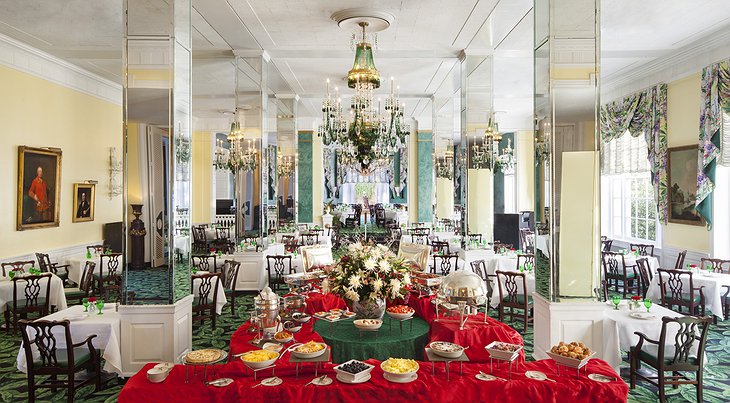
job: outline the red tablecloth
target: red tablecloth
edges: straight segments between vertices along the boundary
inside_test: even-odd
[[[430,341],[446,341],[470,347],[466,352],[471,362],[489,362],[489,354],[484,347],[494,341],[500,341],[513,344],[524,345],[522,337],[518,332],[509,326],[490,317],[487,317],[487,322],[483,324],[484,318],[484,314],[480,313],[475,315],[470,315],[469,320],[463,330],[459,330],[458,316],[452,317],[441,317],[442,321],[431,321]],[[521,363],[525,361],[524,350],[522,350],[518,359]],[[453,320],[458,323],[443,322],[443,320]]]
[[[458,365],[452,365],[451,381],[447,381],[443,373],[443,364],[437,364],[436,373],[431,375],[431,363],[421,363],[417,381],[406,384],[391,383],[384,379],[377,360],[367,360],[376,367],[369,382],[355,385],[343,384],[336,380],[329,386],[302,386],[313,379],[313,368],[307,367],[297,380],[292,367],[276,367],[276,375],[284,380],[283,384],[275,387],[260,386],[254,388],[253,376],[239,361],[216,366],[209,378],[230,377],[236,381],[229,386],[221,388],[202,385],[202,374],[198,371],[197,378],[185,384],[185,367],[177,365],[168,378],[160,384],[152,384],[146,378],[145,372],[152,364],[146,366],[126,383],[117,400],[122,403],[155,401],[172,402],[227,402],[236,401],[259,402],[298,402],[321,401],[344,402],[398,402],[423,400],[445,402],[505,401],[512,402],[540,402],[603,403],[626,402],[629,386],[620,379],[606,384],[593,381],[583,375],[579,376],[573,371],[563,371],[561,376],[557,375],[554,363],[550,360],[531,362],[520,365],[520,370],[513,372],[511,381],[479,381],[474,376],[481,370],[489,373],[489,364],[464,363],[463,376],[458,374]],[[595,359],[590,361],[587,368],[588,372],[618,377],[611,367],[602,360]],[[523,373],[527,370],[542,371],[557,382],[539,381],[526,378]],[[506,366],[499,370],[495,369],[495,375],[507,377]],[[330,365],[323,371],[335,377]]]
[[[409,293],[407,300],[407,305],[411,307],[415,310],[415,315],[427,321],[429,324],[433,321],[435,314],[434,305],[430,302],[437,296],[433,295],[419,298],[417,294],[413,293]]]
[[[324,311],[328,311],[335,308],[344,309],[347,307],[345,301],[336,295],[329,293],[321,294],[323,293],[311,293],[307,296],[305,312],[311,315],[317,312]]]
[[[257,347],[248,342],[256,336],[256,332],[249,332],[250,323],[249,321],[232,333],[229,351],[229,361],[234,361],[233,355],[258,349]],[[322,342],[322,338],[312,329],[312,321],[309,322],[303,325],[301,330],[293,335],[295,342],[300,342],[305,343],[311,340]],[[281,363],[288,362],[288,353],[285,353],[283,357],[285,359]]]

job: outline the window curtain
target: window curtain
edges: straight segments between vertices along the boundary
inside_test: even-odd
[[[620,137],[628,131],[633,137],[643,134],[647,145],[647,154],[653,183],[658,215],[661,222],[666,223],[668,216],[667,175],[667,85],[663,83],[656,86],[634,94],[624,98],[601,106],[600,125],[602,143],[607,143]]]
[[[726,165],[730,159],[727,154],[730,150],[723,150],[723,144],[729,144],[730,131],[723,131],[723,114],[730,112],[730,59],[711,65],[703,69],[701,85],[701,103],[699,141],[697,184],[698,188],[696,202],[696,208],[698,212],[706,221],[709,230],[712,225],[712,201],[710,197],[715,187],[715,169],[717,164]]]

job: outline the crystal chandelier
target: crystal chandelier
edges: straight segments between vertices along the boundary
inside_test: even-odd
[[[449,143],[443,157],[436,157],[436,174],[438,178],[452,179],[454,175],[454,164],[453,141],[449,139]]]
[[[292,155],[283,155],[279,152],[277,155],[277,175],[282,178],[287,177],[293,176],[295,170],[296,162],[296,157]]]
[[[231,129],[227,136],[230,147],[227,151],[222,147],[222,142],[220,142],[215,154],[214,166],[218,169],[228,169],[234,173],[239,171],[250,172],[258,169],[258,153],[253,140],[245,138],[238,116],[238,110],[236,110],[234,120],[231,124]]]
[[[356,44],[354,65],[347,75],[348,87],[355,90],[350,105],[350,120],[346,119],[342,112],[341,98],[337,87],[333,96],[330,91],[330,81],[327,79],[327,96],[322,105],[322,123],[317,129],[318,136],[322,138],[324,145],[336,152],[339,164],[346,169],[353,169],[366,176],[373,171],[387,166],[394,153],[405,147],[405,138],[410,132],[410,126],[403,122],[404,106],[400,102],[393,78],[391,78],[391,90],[383,106],[378,99],[377,108],[373,100],[373,91],[380,87],[380,75],[374,63],[372,46],[367,40],[366,29],[369,23],[361,21],[358,25],[362,28],[362,39]]]
[[[498,125],[492,116],[490,115],[487,128],[485,132],[480,145],[477,139],[472,147],[472,168],[477,169],[488,169],[508,174],[514,173],[515,164],[513,148],[511,146],[511,141],[509,138],[507,146],[500,151],[499,144],[503,137],[499,130]]]
[[[217,170],[221,170],[228,169],[228,150],[224,146],[223,140],[217,138],[216,143],[216,149],[214,154],[214,158],[213,165]]]

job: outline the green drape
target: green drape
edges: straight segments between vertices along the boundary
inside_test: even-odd
[[[619,100],[601,106],[600,122],[601,138],[602,142],[606,143],[619,137],[628,131],[634,136],[644,134],[646,141],[658,215],[661,222],[666,223],[668,218],[667,165],[667,85],[662,83],[656,86],[634,94]]]

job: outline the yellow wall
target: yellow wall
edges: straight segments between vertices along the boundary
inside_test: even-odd
[[[192,145],[192,193],[191,197],[192,207],[192,223],[209,223],[213,221],[211,214],[211,204],[213,199],[212,186],[212,149],[212,134],[209,132],[193,132]]]
[[[142,204],[143,200],[143,194],[141,182],[139,151],[139,123],[127,123],[127,170],[126,174],[128,190],[128,204]]]
[[[534,146],[533,131],[518,131],[515,139],[516,167],[517,197],[517,211],[534,211],[534,188],[535,184],[534,155]]]
[[[0,190],[0,207],[4,213],[0,215],[0,260],[9,257],[94,242],[103,239],[102,230],[104,223],[122,221],[121,196],[109,199],[109,147],[116,147],[118,157],[122,158],[122,111],[120,106],[7,67],[0,66],[0,109],[1,113],[0,124]],[[20,231],[16,231],[18,163],[17,154],[19,145],[59,148],[63,151],[60,194],[60,227]],[[97,180],[95,221],[72,224],[73,184],[86,180]]]
[[[693,75],[680,80],[668,83],[668,108],[667,112],[668,116],[667,126],[668,136],[668,148],[690,145],[696,145],[699,127],[700,99],[700,87],[701,77],[699,72]],[[676,248],[708,253],[710,252],[711,234],[704,227],[670,223],[663,227],[663,245]]]

